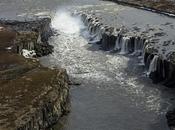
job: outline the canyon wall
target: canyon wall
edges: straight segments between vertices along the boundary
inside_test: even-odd
[[[174,45],[174,41],[169,41],[169,43],[165,42],[164,41],[163,45],[159,44],[160,47],[155,46],[157,41],[153,39],[149,39],[146,35],[142,34],[138,35],[128,31],[125,27],[119,28],[111,27],[100,22],[99,18],[93,15],[84,13],[80,13],[82,19],[84,23],[87,27],[90,33],[90,39],[89,43],[93,43],[94,42],[100,44],[100,48],[103,50],[108,51],[117,52],[120,54],[138,56],[142,57],[143,62],[148,72],[149,77],[153,80],[154,83],[161,83],[169,87],[174,87],[175,83],[174,81],[175,77],[175,66],[174,60],[175,56],[173,51],[167,52],[165,56],[164,53],[160,53],[159,47],[160,48],[163,46]]]
[[[5,130],[24,130],[28,129],[35,130],[39,130],[48,129],[52,126],[64,115],[68,113],[70,109],[69,96],[68,76],[65,69],[60,69],[53,68],[51,69],[41,66],[37,58],[33,58],[36,57],[46,55],[52,52],[53,47],[48,44],[48,40],[52,33],[50,26],[51,19],[47,18],[43,18],[30,21],[24,21],[0,20],[0,74],[0,129]]]

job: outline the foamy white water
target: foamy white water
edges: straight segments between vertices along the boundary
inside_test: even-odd
[[[82,28],[84,28],[84,26],[82,22],[79,17],[72,17],[71,13],[70,13],[66,11],[57,11],[57,13],[56,13],[54,18],[52,22],[52,27],[56,29],[57,30],[58,30],[63,33],[70,34],[72,34],[79,33]]]
[[[149,69],[147,75],[149,76],[151,72],[155,72],[157,70],[157,66],[158,58],[160,58],[156,55],[155,55],[150,64]]]

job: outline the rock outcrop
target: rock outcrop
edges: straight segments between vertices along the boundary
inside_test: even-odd
[[[42,18],[40,19],[39,19],[28,21],[22,21],[4,20],[0,20],[0,26],[7,28],[16,32],[16,38],[13,46],[11,46],[11,49],[17,53],[21,54],[22,53],[22,49],[25,49],[31,51],[31,50],[35,50],[38,57],[43,56],[49,54],[53,52],[53,47],[47,43],[50,36],[52,36],[52,31],[50,27],[51,18]]]
[[[2,27],[0,27],[0,96],[0,130],[24,130],[28,129],[35,130],[42,130],[51,128],[62,116],[68,113],[70,109],[69,96],[68,76],[66,70],[57,68],[50,69],[42,66],[36,58],[26,58],[21,55],[27,51],[36,51],[37,56],[42,56],[50,53],[53,48],[48,45],[47,41],[51,34],[50,25],[50,19],[41,19],[38,21],[21,22],[19,21],[1,21],[0,23]]]
[[[0,102],[0,129],[9,130],[19,130],[34,129],[39,130],[49,128],[59,120],[61,116],[69,112],[69,94],[68,77],[66,71],[63,69],[49,69],[41,66],[36,60],[26,59],[17,54],[13,54],[4,52],[0,54],[0,85],[0,95],[1,93]]]
[[[3,27],[0,27],[0,51],[2,51],[11,50],[14,45],[14,41],[16,38],[16,33],[14,31],[7,29]]]
[[[175,130],[175,109],[171,111],[169,111],[166,115],[168,124],[170,128],[170,130]]]

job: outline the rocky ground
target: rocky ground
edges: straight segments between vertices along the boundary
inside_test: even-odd
[[[32,58],[33,56],[36,57],[46,55],[52,52],[52,47],[47,43],[48,39],[51,36],[50,21],[49,17],[30,21],[15,21],[1,20],[0,23],[0,87],[0,129],[3,130],[17,130],[34,129],[38,130],[42,129],[46,129],[50,127],[58,121],[61,116],[69,112],[69,96],[68,75],[64,69],[51,69],[44,67],[40,64],[36,58]]]

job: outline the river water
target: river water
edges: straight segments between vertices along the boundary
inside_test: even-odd
[[[64,0],[60,1],[56,0],[19,0],[15,1],[11,0],[5,0],[0,2],[1,9],[1,17],[16,19],[30,17],[34,15],[51,14],[53,18],[52,27],[57,30],[58,35],[51,38],[49,42],[54,46],[54,53],[48,56],[41,58],[40,60],[43,65],[50,67],[59,67],[66,68],[71,80],[81,84],[78,86],[72,85],[70,93],[71,95],[71,113],[66,116],[61,124],[62,127],[60,129],[60,123],[54,127],[55,130],[130,130],[168,130],[165,115],[167,111],[173,107],[174,94],[174,90],[164,87],[164,86],[152,84],[151,80],[146,77],[144,67],[139,65],[139,60],[136,58],[103,51],[99,50],[98,45],[90,45],[84,36],[88,34],[86,28],[78,17],[71,17],[70,12],[75,9],[80,9],[81,7],[90,6],[95,10],[97,5],[102,5],[107,8],[111,3],[92,0]],[[165,16],[156,16],[160,18]]]
[[[71,86],[71,112],[62,123],[62,130],[168,130],[165,115],[167,110],[171,108],[174,100],[173,90],[164,87],[160,85],[155,85],[144,75],[144,67],[139,65],[139,60],[136,58],[115,54],[108,52],[104,52],[98,49],[98,45],[89,45],[87,39],[82,36],[87,35],[86,29],[79,18],[71,17],[68,11],[62,9],[57,11],[52,23],[53,28],[57,30],[59,35],[55,36],[50,39],[50,43],[55,46],[53,55],[41,58],[41,63],[46,66],[53,67],[61,67],[66,68],[71,80],[82,84],[78,86]],[[107,8],[110,3],[106,2],[98,2],[98,7],[100,3]],[[90,9],[96,9],[96,5],[89,3],[85,6],[89,6],[94,7]],[[76,7],[75,5],[70,9],[80,9],[81,5]],[[60,129],[60,124],[55,127],[55,130]]]

